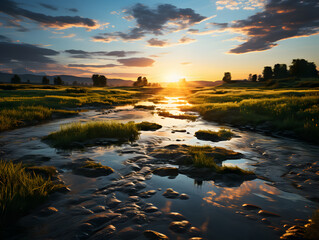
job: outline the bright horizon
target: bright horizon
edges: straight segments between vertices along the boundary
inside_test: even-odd
[[[49,4],[45,1],[2,0],[0,4],[0,49],[2,53],[0,57],[0,71],[20,74],[29,73],[53,75],[69,75],[89,77],[93,74],[102,74],[109,78],[120,78],[133,81],[139,76],[146,76],[150,82],[175,82],[184,77],[188,81],[214,81],[221,80],[225,72],[231,72],[232,79],[247,79],[249,74],[261,74],[264,66],[273,66],[278,63],[290,65],[293,59],[302,58],[319,65],[318,4],[315,0],[302,1],[288,0],[283,1],[267,0],[222,0],[218,1],[206,0],[197,1],[193,0],[178,1],[168,0],[164,2],[143,0],[139,1],[128,0],[115,2],[111,1],[97,0],[93,3],[75,0],[65,1],[59,0]]]

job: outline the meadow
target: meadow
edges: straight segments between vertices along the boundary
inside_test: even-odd
[[[229,124],[238,127],[245,127],[253,130],[255,129],[271,133],[296,137],[314,143],[319,143],[319,90],[315,89],[288,89],[282,88],[276,89],[268,87],[259,83],[254,84],[250,83],[246,84],[225,84],[215,88],[210,88],[200,89],[195,93],[188,95],[187,100],[194,105],[182,107],[182,110],[198,111],[205,120]]]

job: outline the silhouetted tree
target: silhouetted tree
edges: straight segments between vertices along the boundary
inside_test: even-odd
[[[225,71],[224,76],[222,80],[227,83],[230,83],[231,81],[231,73],[230,72],[226,72]]]
[[[78,84],[77,81],[73,81],[72,85],[75,86],[79,85]]]
[[[27,84],[31,84],[30,80],[28,78],[26,82]]]
[[[248,81],[252,81],[252,74],[249,74],[248,79]]]
[[[273,78],[273,72],[271,67],[269,66],[265,66],[263,72],[263,81],[269,80],[269,79]]]
[[[15,74],[11,79],[11,83],[16,84],[22,83],[21,82],[21,77],[20,79],[19,75]]]
[[[258,75],[258,81],[263,81],[262,75],[260,75],[262,74]]]
[[[150,85],[148,83],[148,81],[146,77],[139,76],[137,79],[137,81],[133,83],[133,86],[136,87],[141,87]]]
[[[103,75],[94,74],[93,76],[92,74],[93,86],[98,87],[103,87],[107,86],[107,78]]]
[[[256,82],[257,80],[257,74],[253,74],[255,75],[252,75],[251,81]]]
[[[287,65],[285,64],[275,64],[274,67],[273,74],[275,79],[285,78],[289,76],[288,70],[287,69]]]
[[[59,76],[58,76],[54,78],[54,85],[62,85],[65,83],[61,80],[63,79]]]
[[[146,77],[143,77],[142,81],[142,85],[145,86],[149,85],[148,84],[148,81]]]
[[[43,76],[42,80],[42,84],[45,85],[49,85],[50,81],[46,76]]]
[[[316,68],[316,66],[313,62],[309,62],[304,59],[295,59],[292,61],[292,65],[290,65],[289,71],[292,76],[299,77],[318,77],[318,72]]]

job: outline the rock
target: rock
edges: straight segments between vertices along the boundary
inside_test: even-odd
[[[187,231],[190,227],[191,225],[189,221],[184,220],[182,221],[174,221],[169,224],[169,228],[173,231],[179,233],[183,233]]]
[[[178,174],[178,168],[172,167],[161,167],[163,168],[158,168],[154,170],[153,169],[153,174],[161,176],[177,176]]]
[[[189,198],[190,197],[186,194],[184,193],[182,194],[178,197],[182,200],[188,200]]]
[[[59,212],[57,211],[59,210],[54,207],[48,207],[46,208],[41,210],[40,214],[42,215],[40,216],[49,216],[53,214]]]
[[[144,236],[149,239],[154,240],[168,240],[169,238],[165,235],[161,233],[151,230],[148,230],[144,231]]]
[[[138,196],[130,196],[128,199],[129,201],[134,202],[138,202],[140,200]]]
[[[158,211],[158,208],[155,206],[149,206],[145,208],[145,212],[148,213],[152,213]]]
[[[92,224],[88,223],[82,223],[78,228],[79,231],[82,231],[88,233],[93,231],[94,230],[94,226]]]
[[[90,209],[95,213],[97,213],[102,212],[106,210],[105,206],[97,205],[99,206],[95,206],[92,208]]]
[[[271,223],[267,218],[263,218],[261,219],[262,223],[263,223],[267,225],[270,225]]]
[[[91,237],[90,236],[89,240],[101,240],[108,239],[113,235],[114,235],[115,230],[116,232],[116,227],[113,225],[109,225],[107,226],[101,230],[97,232]]]
[[[106,200],[106,205],[111,208],[116,207],[119,203],[120,205],[121,201],[114,197],[111,197]]]
[[[140,197],[145,198],[149,198],[155,194],[156,194],[156,190],[148,190],[150,191],[141,192],[139,195]]]
[[[145,214],[137,214],[137,215],[133,217],[132,221],[139,224],[143,224],[147,222],[148,222],[147,217]]]
[[[162,195],[167,198],[177,198],[179,195],[179,193],[175,191],[171,188],[168,188]]]
[[[70,213],[72,215],[89,215],[94,213],[94,212],[88,209],[83,206],[75,205],[76,206],[71,206]]]
[[[262,208],[258,206],[257,205],[249,204],[244,204],[241,206],[245,209],[250,210],[259,210]]]
[[[118,216],[120,216],[122,215],[118,213],[114,213],[110,212],[112,213],[102,213],[96,214],[92,216],[89,217],[86,222],[91,224],[95,226],[99,226],[109,221]]]
[[[204,238],[198,237],[191,237],[193,238],[189,238],[189,240],[202,240]]]
[[[251,214],[249,214],[245,215],[246,218],[250,220],[257,220],[257,217],[256,216]]]
[[[190,227],[189,231],[188,229],[188,234],[192,237],[196,237],[201,236],[202,233],[200,229],[195,227]]]
[[[186,220],[186,216],[185,218],[182,214],[175,212],[171,212],[167,214],[168,217],[175,221],[179,221]]]
[[[267,217],[279,217],[281,216],[277,214],[269,211],[264,210],[260,210],[258,213],[259,215]]]
[[[124,240],[130,239],[134,239],[140,236],[141,234],[141,232],[137,230],[132,228],[133,227],[127,227],[118,232],[118,236],[122,239],[126,239]]]

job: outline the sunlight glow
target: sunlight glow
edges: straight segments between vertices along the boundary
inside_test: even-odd
[[[166,75],[165,80],[165,82],[177,82],[182,79],[186,78],[186,77],[180,74],[176,73],[172,73],[168,75]]]

